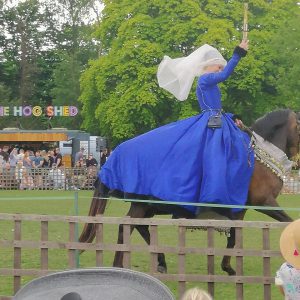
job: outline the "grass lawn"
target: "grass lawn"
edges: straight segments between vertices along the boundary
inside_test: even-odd
[[[0,191],[0,213],[15,213],[61,215],[75,215],[74,192],[54,191]],[[186,269],[188,274],[207,274],[207,258],[192,254],[186,256]],[[67,250],[49,250],[49,268],[61,270],[68,268]],[[49,225],[49,240],[66,242],[68,235],[68,228],[67,224],[52,221]],[[250,229],[244,229],[244,247],[250,249],[262,249],[262,234],[258,230]],[[244,262],[244,274],[250,276],[261,275],[263,271],[263,262],[260,258],[245,257]],[[22,268],[40,268],[40,250],[22,250]],[[226,284],[216,283],[216,289],[215,300],[228,300],[235,299],[235,284]],[[38,222],[31,222],[27,221],[22,223],[22,239],[39,240],[40,236],[40,228]],[[177,242],[177,232],[173,227],[164,227],[159,229],[159,244],[175,246]],[[149,272],[149,255],[141,253],[133,253],[131,260],[132,268],[139,271]],[[106,211],[106,216],[124,216],[128,209],[129,204],[121,201],[110,201]],[[255,284],[244,285],[244,300],[263,300],[263,287]],[[191,246],[201,246],[206,245],[206,234],[199,231],[192,232],[188,231],[186,245]],[[79,215],[87,215],[92,193],[91,191],[79,191]],[[11,248],[0,248],[0,268],[13,268],[13,253]],[[0,221],[0,240],[13,240],[13,222]],[[0,295],[13,295],[12,277],[0,276]],[[95,252],[89,251],[80,255],[80,267],[95,267]],[[283,195],[278,198],[282,207],[299,207],[297,195]],[[105,225],[104,234],[104,240],[109,243],[115,243],[117,239],[117,227],[112,225]],[[273,221],[272,219],[260,213],[253,211],[248,211],[245,220]],[[177,256],[167,254],[168,273],[177,274]],[[278,250],[278,241],[281,230],[273,230],[271,236],[271,249]],[[225,237],[215,232],[215,247],[224,248],[226,244]],[[104,251],[104,266],[112,266],[113,253]],[[283,261],[279,258],[271,258],[273,275]],[[216,257],[215,274],[225,275],[220,267],[221,257]],[[272,300],[281,300],[282,296],[274,285],[272,289]],[[132,236],[132,243],[139,244],[145,244],[135,230]],[[177,283],[171,282],[165,282],[176,296],[177,294]],[[188,283],[188,287],[197,286],[206,288],[206,284],[198,283]],[[294,218],[299,218],[299,211],[288,212]],[[22,277],[22,284],[32,279],[27,277]],[[236,259],[231,259],[234,267]]]

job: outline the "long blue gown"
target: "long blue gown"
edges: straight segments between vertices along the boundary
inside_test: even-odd
[[[198,80],[196,93],[202,113],[198,115],[163,126],[129,140],[116,147],[112,154],[102,168],[99,174],[101,180],[107,187],[125,192],[153,196],[163,200],[176,202],[207,203],[238,205],[244,205],[247,199],[248,189],[254,166],[254,156],[249,146],[250,142],[248,135],[240,130],[231,118],[232,114],[222,113],[222,127],[214,129],[207,127],[208,120],[211,115],[216,114],[222,109],[220,89],[217,84],[227,79],[233,71],[241,57],[235,52],[223,71],[216,73],[208,73],[201,76]],[[195,206],[183,206],[195,215],[198,210]]]

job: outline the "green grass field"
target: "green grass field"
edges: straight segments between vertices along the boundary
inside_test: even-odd
[[[54,191],[0,191],[0,213],[9,213],[42,214],[57,215],[75,215],[74,192]],[[207,262],[206,257],[194,255],[187,255],[186,268],[188,274],[206,274]],[[67,250],[49,250],[49,268],[61,270],[68,268]],[[68,235],[68,229],[67,224],[57,222],[49,224],[49,240],[66,242]],[[253,229],[246,229],[244,233],[244,247],[251,249],[262,249],[262,233]],[[40,250],[22,250],[22,268],[40,268]],[[263,271],[262,259],[248,257],[244,258],[244,274],[250,276],[261,275]],[[22,239],[39,240],[40,236],[40,230],[38,222],[25,221],[22,226]],[[170,226],[159,229],[159,244],[175,246],[177,242],[177,231]],[[235,299],[235,286],[231,284],[221,284],[217,283],[215,300],[228,300]],[[133,269],[144,272],[149,272],[149,255],[141,253],[133,253],[131,261]],[[106,216],[124,216],[128,209],[129,204],[121,201],[110,201],[106,211]],[[263,287],[255,284],[244,285],[244,300],[263,300]],[[187,246],[206,245],[206,234],[199,231],[187,231]],[[87,215],[92,193],[91,191],[79,191],[79,215]],[[0,268],[13,268],[13,254],[12,249],[0,248]],[[13,240],[13,222],[0,221],[0,240]],[[11,277],[0,276],[0,295],[13,295],[13,282]],[[115,243],[117,239],[117,226],[105,225],[104,234],[104,240],[109,243]],[[83,253],[80,258],[80,267],[95,267],[95,255],[92,251]],[[282,207],[298,207],[299,196],[295,195],[283,196],[278,199]],[[253,211],[248,211],[245,220],[273,221],[272,219],[260,213]],[[177,257],[173,255],[167,255],[168,270],[169,274],[177,274]],[[271,235],[271,248],[278,251],[278,240],[281,230],[274,230]],[[215,247],[225,248],[226,243],[225,237],[215,232]],[[104,266],[112,266],[113,252],[104,252]],[[271,258],[273,275],[282,262],[282,258]],[[220,267],[221,257],[216,257],[215,274],[225,275]],[[272,289],[272,300],[281,300],[282,296],[274,285]],[[139,244],[145,244],[135,230],[132,236],[132,243]],[[176,296],[177,294],[177,283],[171,282],[165,282]],[[200,283],[189,283],[187,287],[198,286],[206,288],[206,284]],[[293,211],[289,213],[293,218],[299,218],[299,211]],[[22,285],[32,278],[22,277]],[[236,259],[231,259],[234,267]],[[54,199],[58,196],[62,199]],[[16,198],[15,200],[8,198]]]

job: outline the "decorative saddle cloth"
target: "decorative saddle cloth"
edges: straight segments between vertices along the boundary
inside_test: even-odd
[[[254,132],[252,132],[252,143],[254,148],[255,158],[262,163],[268,167],[275,174],[283,181],[284,176],[291,172],[292,166],[293,166],[293,162],[289,160],[286,154],[280,149],[273,144],[265,140],[260,136]]]

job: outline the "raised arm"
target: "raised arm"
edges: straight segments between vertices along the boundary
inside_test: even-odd
[[[219,72],[215,72],[207,73],[201,76],[201,83],[205,85],[214,85],[216,84],[224,81],[231,75],[235,68],[238,63],[242,57],[246,56],[248,47],[248,41],[242,41],[239,46],[237,46],[234,50],[233,56],[232,57],[228,62],[227,64],[223,70]]]

